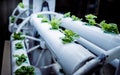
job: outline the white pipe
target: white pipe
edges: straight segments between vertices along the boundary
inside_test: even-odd
[[[39,55],[37,62],[36,62],[35,66],[38,66],[39,63],[41,58],[42,57],[45,50],[42,50]]]
[[[92,60],[88,62],[79,69],[74,73],[71,75],[86,75],[84,74],[90,71],[90,70],[97,66],[100,62],[100,61],[97,57],[96,59],[92,59]]]
[[[36,45],[38,46],[33,47],[28,50],[27,49],[27,53],[28,53],[35,50],[40,47],[40,45]]]
[[[109,62],[116,58],[120,57],[120,46],[119,46],[117,47],[116,47],[112,49],[109,50],[109,52],[108,50],[106,54],[108,55],[107,62]]]
[[[77,40],[78,42],[79,43],[84,46],[90,51],[98,56],[98,55],[105,54],[106,54],[106,51],[92,43],[85,39],[81,37]]]
[[[40,19],[38,17],[37,19],[37,14],[33,14],[31,17],[31,22],[38,32],[48,45],[49,46],[51,51],[56,55],[57,60],[63,68],[64,69],[66,73],[70,75],[71,74],[75,71],[87,61],[85,60],[87,60],[92,57],[93,59],[95,56],[83,47],[80,45],[73,43],[63,45],[65,44],[63,44],[61,39],[59,39],[65,35],[58,30],[50,30],[51,26],[50,24],[46,23],[41,23]]]
[[[16,33],[20,32],[20,31],[25,24],[29,21],[30,17],[28,17],[18,26],[18,30],[17,28]]]
[[[41,42],[41,40],[31,36],[24,35],[26,38],[30,39]]]

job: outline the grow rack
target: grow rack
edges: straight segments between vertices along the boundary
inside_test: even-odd
[[[73,20],[70,16],[66,17],[62,14],[54,12],[55,6],[55,0],[48,1],[46,2],[50,5],[46,7],[46,6],[43,5],[44,1],[36,0],[37,1],[27,0],[23,0],[23,2],[24,8],[20,8],[19,4],[12,14],[15,18],[14,22],[10,22],[9,27],[9,31],[12,33],[11,38],[11,51],[12,71],[12,75],[18,75],[14,73],[16,72],[16,70],[23,66],[31,66],[36,69],[34,69],[34,73],[40,75],[49,75],[53,73],[57,75],[84,75],[89,72],[94,68],[102,63],[102,65],[107,64],[105,63],[110,63],[118,69],[119,61],[117,58],[120,56],[119,51],[120,53],[120,35],[104,33],[102,29],[95,26],[86,26],[85,23],[80,20]],[[61,29],[67,29],[71,30],[79,35],[80,37],[76,39],[69,43],[65,44],[63,43],[61,38],[65,36]],[[52,28],[50,22],[52,18],[56,17],[54,18],[59,19],[60,19],[60,29],[55,30],[50,28]],[[23,53],[26,57],[26,61],[24,62],[19,66],[16,63],[17,58],[13,56],[17,54],[19,56]],[[14,33],[18,34],[19,33],[23,33],[18,36],[20,37],[24,37],[24,39],[20,39],[16,40],[14,38]],[[47,22],[42,22],[43,18],[44,17],[37,17],[38,15],[42,15],[47,17],[49,16],[48,20],[50,20]],[[16,49],[16,45],[14,44],[21,42],[22,48],[20,49]],[[17,24],[17,19],[22,19],[22,23]],[[34,7],[30,8],[29,9],[31,2],[33,6]],[[15,14],[17,10],[20,14],[16,15]],[[40,8],[44,8],[44,11],[40,11]],[[49,11],[45,8],[49,7]],[[40,7],[38,7],[38,6],[41,2]],[[63,72],[60,71],[62,70]]]

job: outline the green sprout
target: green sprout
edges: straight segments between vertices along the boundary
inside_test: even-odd
[[[104,21],[106,20],[104,20],[100,22],[100,27],[105,31],[103,32],[108,32],[116,34],[120,34],[119,33],[118,29],[117,24],[113,23],[109,23],[109,24]]]
[[[24,62],[26,61],[27,55],[26,57],[23,53],[22,55],[18,56],[20,55],[14,55],[14,57],[17,57],[16,62],[17,65],[19,66]]]
[[[22,8],[24,8],[24,4],[21,2],[20,1],[19,6]]]
[[[43,17],[41,21],[43,23],[49,22],[49,19],[47,17]]]
[[[95,19],[98,17],[92,14],[89,14],[85,16],[85,17],[88,22],[87,26],[88,25],[96,25],[97,24],[95,20]]]
[[[51,21],[50,22],[50,23],[52,27],[52,29],[58,30],[61,23],[61,19],[56,19],[58,18],[53,17]]]
[[[14,16],[10,16],[10,20],[12,24],[13,22],[14,24],[15,18]]]
[[[38,18],[42,18],[45,17],[41,14],[38,14],[37,17]]]
[[[65,13],[63,17],[66,18],[66,17],[70,17],[71,12],[66,12],[68,13]]]
[[[70,17],[74,20],[72,21],[76,21],[83,20],[79,18],[74,15],[73,15]]]
[[[26,37],[20,36],[23,34],[20,32],[16,33],[15,31],[12,37],[15,39],[13,40],[22,40]]]
[[[67,29],[65,29],[63,33],[64,33],[65,37],[62,38],[63,44],[71,43],[72,42],[76,39],[79,38],[79,35],[78,35],[72,31]]]
[[[35,69],[31,66],[23,66],[21,67],[15,71],[15,75],[35,75],[34,70]]]
[[[19,42],[15,44],[16,49],[22,49],[23,47],[22,42]]]

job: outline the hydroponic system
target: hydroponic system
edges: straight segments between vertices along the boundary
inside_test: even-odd
[[[97,16],[93,15],[94,14],[89,14],[85,16],[86,20],[86,22],[84,22],[79,18],[74,15],[70,15],[72,14],[70,12],[62,14],[55,12],[55,0],[22,0],[15,9],[12,14],[9,18],[9,30],[12,34],[11,35],[10,43],[11,41],[11,61],[12,75],[85,75],[93,69],[99,65],[103,65],[107,63],[111,63],[114,67],[118,68],[119,63],[120,51],[120,35],[116,24],[114,23],[108,23],[104,20],[99,23],[96,23]]]

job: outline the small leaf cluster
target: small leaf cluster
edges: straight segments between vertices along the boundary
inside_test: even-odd
[[[37,18],[42,18],[41,22],[44,23],[49,22],[49,19],[45,16],[41,14],[39,14],[38,13]]]
[[[117,34],[119,34],[118,27],[117,29],[117,24],[113,23],[106,23],[104,19],[103,21],[101,21],[99,25],[100,25],[100,26],[104,31],[105,32],[109,32]]]
[[[15,16],[10,16],[10,22],[13,23],[15,22]]]
[[[41,14],[37,14],[37,18],[42,18],[45,17]]]
[[[61,23],[61,19],[56,19],[58,18],[53,17],[50,22],[50,23],[52,27],[51,29],[53,29],[58,30]]]
[[[16,33],[15,31],[12,37],[15,39],[13,40],[22,40],[26,37],[23,37],[21,32]]]
[[[35,75],[34,70],[35,69],[31,66],[23,66],[21,67],[15,71],[15,75]]]
[[[72,31],[67,29],[66,28],[63,32],[65,36],[65,37],[62,38],[63,44],[70,43],[72,42],[80,36],[78,35]]]
[[[20,1],[19,6],[22,8],[24,8],[24,4],[21,2]]]
[[[15,48],[18,49],[22,49],[23,47],[22,42],[19,42],[15,44]]]
[[[27,56],[26,56],[23,54],[19,55],[21,56],[17,55],[14,55],[14,57],[17,57],[16,62],[17,65],[19,66],[24,62],[26,61]]]
[[[87,26],[88,25],[93,25],[93,26],[97,24],[95,20],[95,19],[98,17],[92,14],[89,14],[85,16],[85,17],[88,22]]]
[[[70,17],[71,17],[73,21],[76,21],[83,20],[81,19],[78,17],[77,17],[74,15],[72,15],[72,17],[70,12],[66,12],[68,13],[65,13],[63,17],[65,18]]]
[[[66,12],[68,13],[65,13],[63,17],[66,18],[66,17],[70,17],[71,15],[70,16],[71,12]]]

